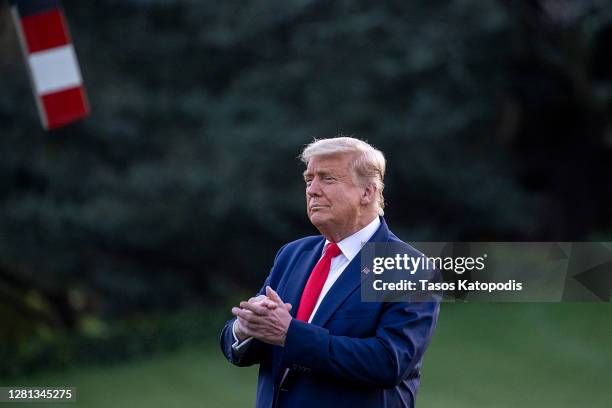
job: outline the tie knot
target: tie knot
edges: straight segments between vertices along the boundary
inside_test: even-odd
[[[332,259],[341,254],[342,252],[336,243],[330,243],[327,247],[324,255],[329,258]]]

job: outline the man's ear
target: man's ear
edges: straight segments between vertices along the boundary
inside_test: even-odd
[[[376,193],[376,186],[371,183],[367,183],[363,188],[362,194],[361,197],[361,204],[364,205],[368,205],[373,202],[374,202]]]

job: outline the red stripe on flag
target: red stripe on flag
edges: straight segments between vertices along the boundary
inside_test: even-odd
[[[33,53],[39,51],[64,45],[70,43],[70,38],[62,9],[57,9],[50,11],[21,18],[21,24],[23,29],[25,40],[29,53]]]
[[[63,126],[86,116],[89,112],[89,107],[85,95],[83,87],[77,87],[41,96],[44,111],[46,116],[47,128],[51,129]]]

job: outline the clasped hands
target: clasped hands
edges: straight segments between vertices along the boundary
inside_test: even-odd
[[[268,344],[284,346],[287,332],[292,318],[289,312],[292,308],[291,304],[283,302],[279,296],[271,287],[266,286],[266,295],[261,295],[251,298],[247,301],[241,301],[239,307],[233,307],[232,312],[237,318],[237,322],[234,328],[236,336],[240,342],[249,337],[253,337]]]

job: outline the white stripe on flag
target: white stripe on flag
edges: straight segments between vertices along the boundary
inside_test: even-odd
[[[74,87],[80,85],[82,81],[80,72],[74,49],[72,45],[67,45],[34,53],[29,55],[29,62],[36,91],[40,95],[46,94]]]

